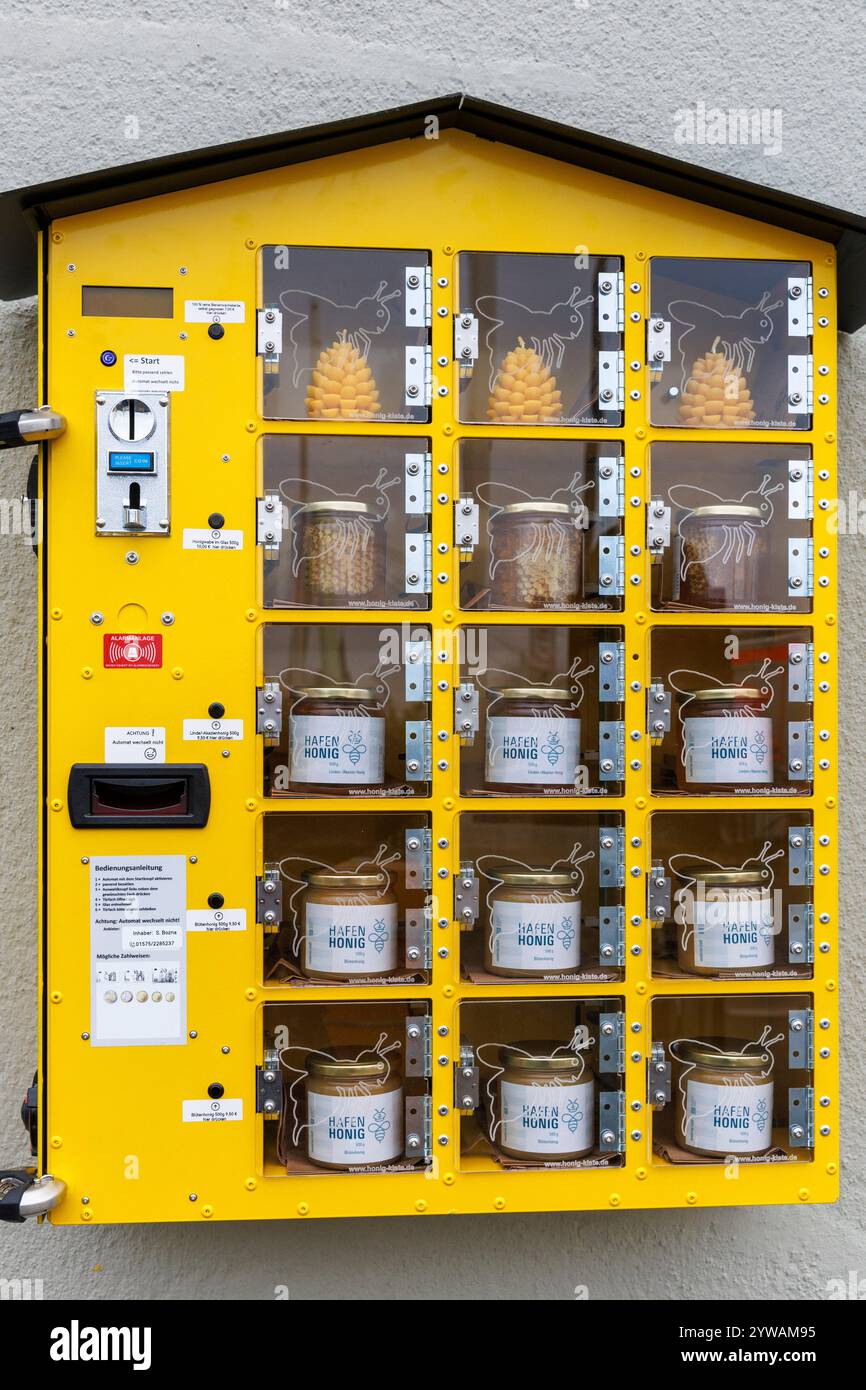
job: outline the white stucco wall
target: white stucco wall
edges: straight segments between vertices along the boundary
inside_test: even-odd
[[[380,109],[457,89],[859,212],[866,213],[866,170],[861,117],[866,26],[861,0],[733,2],[708,9],[689,0],[535,0],[531,3],[446,0],[400,6],[389,0],[234,0],[205,4],[188,0],[0,0],[4,68],[0,106],[0,188]],[[843,1096],[844,1197],[837,1207],[397,1220],[75,1229],[0,1226],[0,1278],[42,1279],[45,1298],[203,1299],[270,1298],[279,1284],[306,1299],[571,1299],[576,1285],[587,1285],[590,1298],[825,1298],[828,1280],[866,1274],[863,1234],[866,1121],[863,1022],[866,1010],[863,889],[866,841],[865,539],[851,535],[842,540],[844,671],[842,953],[846,1031]],[[0,1166],[27,1161],[17,1107],[35,1059],[35,563],[26,542],[0,537],[0,846]],[[760,147],[676,144],[676,111],[706,106],[781,112],[781,151],[767,156]],[[866,491],[866,332],[842,341],[841,497]],[[35,402],[36,308],[33,302],[0,306],[0,410]],[[14,498],[23,490],[28,452],[0,455],[0,498]]]

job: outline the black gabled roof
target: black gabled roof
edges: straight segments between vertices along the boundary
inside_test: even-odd
[[[0,297],[17,299],[36,292],[36,231],[57,218],[398,140],[423,137],[431,116],[438,120],[440,129],[456,129],[714,207],[832,243],[837,247],[839,287],[839,326],[850,333],[866,322],[866,219],[859,216],[469,96],[453,94],[376,113],[83,174],[0,194]]]

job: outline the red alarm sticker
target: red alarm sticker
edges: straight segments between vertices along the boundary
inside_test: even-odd
[[[104,638],[103,654],[105,668],[142,669],[156,669],[162,667],[162,634],[118,633],[105,633]]]

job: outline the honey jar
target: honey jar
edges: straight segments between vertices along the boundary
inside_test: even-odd
[[[398,904],[386,872],[359,873],[315,870],[305,873],[306,886],[301,895],[300,907],[302,930],[301,969],[311,978],[339,979],[382,976],[393,973],[398,963]]]
[[[345,790],[353,788],[382,786],[384,777],[385,718],[374,691],[366,688],[345,686],[298,689],[298,699],[291,710],[289,718],[290,777],[292,783],[321,790]]]
[[[583,534],[580,525],[580,514],[567,503],[550,501],[523,501],[507,504],[492,516],[489,523],[491,547],[491,607],[536,610],[574,606],[582,599]]]
[[[760,507],[726,503],[699,507],[684,517],[679,527],[682,549],[680,598],[683,603],[702,609],[751,609],[759,603],[760,572],[767,541],[761,530],[764,520]]]
[[[580,963],[581,906],[576,883],[568,873],[533,869],[498,871],[497,877],[499,881],[489,894],[490,924],[485,943],[485,966],[490,973],[504,976],[539,977],[576,970]]]
[[[501,1048],[500,1063],[504,1069],[497,1082],[493,1141],[504,1154],[523,1161],[572,1160],[589,1154],[594,1146],[595,1080],[584,1059],[572,1052],[556,1051],[559,1045],[553,1042],[527,1042]]]
[[[681,759],[687,786],[711,790],[720,785],[746,786],[771,784],[773,780],[773,728],[771,718],[765,713],[754,713],[755,706],[760,708],[767,696],[755,687],[730,686],[699,690],[689,693],[682,710],[683,751]]]
[[[292,523],[295,534],[303,600],[313,606],[345,606],[383,600],[385,596],[385,525],[371,504],[356,499],[348,500],[329,499],[305,504],[294,513]]]
[[[527,792],[575,786],[580,752],[580,720],[569,692],[566,688],[534,686],[503,688],[489,706],[486,723],[486,784],[494,789],[503,786]]]
[[[679,1065],[678,1102],[676,1109],[677,1141],[689,1152],[708,1157],[765,1153],[772,1145],[774,1084],[771,1077],[773,1059],[769,1051],[740,1040],[723,1039],[689,1040],[672,1043],[669,1051]]]
[[[307,1111],[306,1141],[308,1159],[317,1165],[332,1169],[351,1169],[390,1163],[401,1157],[403,1152],[404,1105],[402,1078],[390,1062],[367,1052],[360,1057],[335,1055],[332,1059],[315,1053],[308,1057],[305,1086]]]
[[[678,893],[681,910],[678,941],[678,959],[681,969],[697,975],[714,975],[765,970],[773,965],[775,956],[774,907],[768,872],[759,868],[747,870],[721,870],[694,864],[681,870],[684,877],[693,880],[693,886]]]

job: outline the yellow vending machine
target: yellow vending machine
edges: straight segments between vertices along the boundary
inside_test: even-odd
[[[39,1055],[24,1107],[35,1163],[0,1178],[0,1213],[66,1224],[826,1203],[838,1190],[837,829],[836,333],[866,321],[863,219],[465,97],[447,97],[377,115],[18,190],[0,200],[4,294],[40,294],[40,407],[1,417],[4,446],[40,445],[31,496],[40,520]]]

